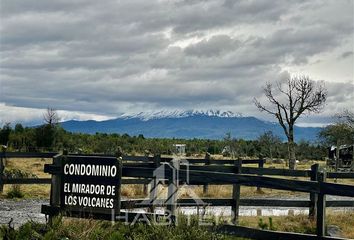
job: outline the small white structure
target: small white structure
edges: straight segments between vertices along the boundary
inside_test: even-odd
[[[173,144],[173,153],[180,156],[184,156],[185,154],[186,144]]]

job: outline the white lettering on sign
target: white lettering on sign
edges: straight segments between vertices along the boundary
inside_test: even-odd
[[[90,165],[80,164],[65,164],[64,167],[64,174],[67,175],[72,175],[85,176],[83,175],[90,176],[96,176],[111,177],[115,177],[117,174],[117,167],[113,165],[114,166],[108,165],[94,165],[88,164]]]
[[[64,183],[64,192],[66,193],[70,193],[70,189],[69,188],[70,184],[68,183]]]
[[[105,193],[105,185],[84,184],[74,183],[73,183],[72,186],[72,193],[80,193],[89,194],[104,195]]]
[[[119,167],[116,165],[110,165],[109,163],[95,164],[94,162],[80,163],[67,162],[63,166],[62,170],[64,175],[62,182],[62,205],[67,206],[85,208],[101,208],[112,209],[119,205],[119,185],[120,176]]]
[[[96,207],[103,208],[114,208],[114,199],[110,196],[115,196],[116,192],[116,186],[112,185],[105,185],[74,183],[64,183],[64,204],[70,206]],[[75,194],[83,194],[94,195],[92,196],[79,196]],[[65,195],[69,193],[71,195]]]
[[[64,197],[64,201],[65,205],[74,206],[76,205],[84,207],[92,207],[107,208],[112,209],[114,206],[114,199],[108,198],[89,197],[85,196],[73,196],[69,195]]]

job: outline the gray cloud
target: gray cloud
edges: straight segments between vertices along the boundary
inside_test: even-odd
[[[343,52],[340,56],[340,58],[344,58],[343,59],[345,58],[352,57],[354,53],[352,52],[354,51],[345,51],[347,52]]]
[[[217,56],[228,51],[234,51],[237,49],[239,42],[236,40],[231,39],[229,36],[225,35],[217,35],[212,37],[208,40],[203,40],[196,44],[192,44],[185,49],[186,54],[189,55],[201,57],[210,57]]]
[[[39,109],[49,106],[66,111],[112,116],[128,111],[156,110],[163,108],[220,108],[260,116],[252,102],[252,97],[261,95],[261,89],[265,82],[280,79],[288,71],[296,73],[300,68],[316,69],[316,64],[322,60],[335,61],[340,56],[344,59],[353,61],[352,47],[353,37],[353,2],[344,0],[334,3],[323,1],[230,1],[213,0],[209,1],[108,1],[104,3],[96,1],[23,1],[5,0],[1,2],[0,45],[1,50],[0,69],[0,107],[13,106]],[[328,106],[352,107],[353,95],[353,83],[342,77],[326,79],[328,69],[322,68],[322,74],[313,78],[326,81],[329,89]],[[353,69],[340,66],[346,75],[354,79]],[[330,115],[326,109],[323,114]]]

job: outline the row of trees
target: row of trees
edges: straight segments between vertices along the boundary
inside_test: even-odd
[[[225,138],[221,140],[195,139],[168,139],[146,138],[142,135],[136,136],[130,136],[127,134],[112,134],[100,133],[92,134],[72,133],[66,131],[57,124],[46,123],[42,125],[34,128],[24,127],[20,124],[16,124],[13,129],[10,124],[4,125],[0,130],[0,140],[3,145],[7,145],[10,151],[59,151],[65,149],[70,152],[97,153],[113,154],[118,151],[122,151],[127,154],[171,154],[173,144],[180,143],[186,144],[187,155],[198,154],[202,156],[207,152],[214,154],[222,154],[237,157],[248,157],[287,158],[287,144],[282,142],[279,137],[270,132],[266,132],[253,141],[233,138],[230,134],[226,134]],[[298,159],[320,159],[326,155],[326,147],[319,145],[313,145],[308,142],[300,142],[296,144],[302,150],[298,154]],[[232,149],[232,154],[229,149]]]
[[[34,151],[37,149],[50,149],[56,145],[55,141],[58,141],[57,134],[60,130],[57,126],[44,125],[34,128],[27,128],[29,127],[24,128],[21,124],[16,124],[14,128],[12,129],[11,125],[7,122],[0,131],[0,141],[1,145],[17,150],[24,151]]]
[[[19,123],[15,125],[13,130],[10,123],[6,123],[0,130],[0,144],[7,147],[11,146],[10,147],[17,150],[32,151],[39,149],[50,149],[57,144],[60,139],[58,135],[62,130],[59,125],[59,119],[58,115],[54,109],[48,108],[45,114],[43,115],[44,123],[43,125],[33,128],[24,127]]]

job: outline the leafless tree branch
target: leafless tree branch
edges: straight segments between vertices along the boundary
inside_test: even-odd
[[[43,118],[45,123],[53,126],[59,123],[60,119],[56,111],[52,108],[50,108],[48,107],[46,111],[43,115]]]
[[[294,126],[297,119],[303,114],[313,112],[319,112],[322,108],[326,100],[327,92],[322,84],[317,84],[307,76],[297,76],[288,79],[285,85],[280,82],[276,82],[274,87],[272,83],[267,83],[263,90],[264,94],[271,105],[268,107],[262,104],[255,98],[254,100],[255,104],[259,110],[275,116],[283,129],[286,136],[287,136],[289,144],[289,152],[290,158],[295,158],[293,146],[294,138]],[[274,88],[280,95],[276,95],[273,91]]]

